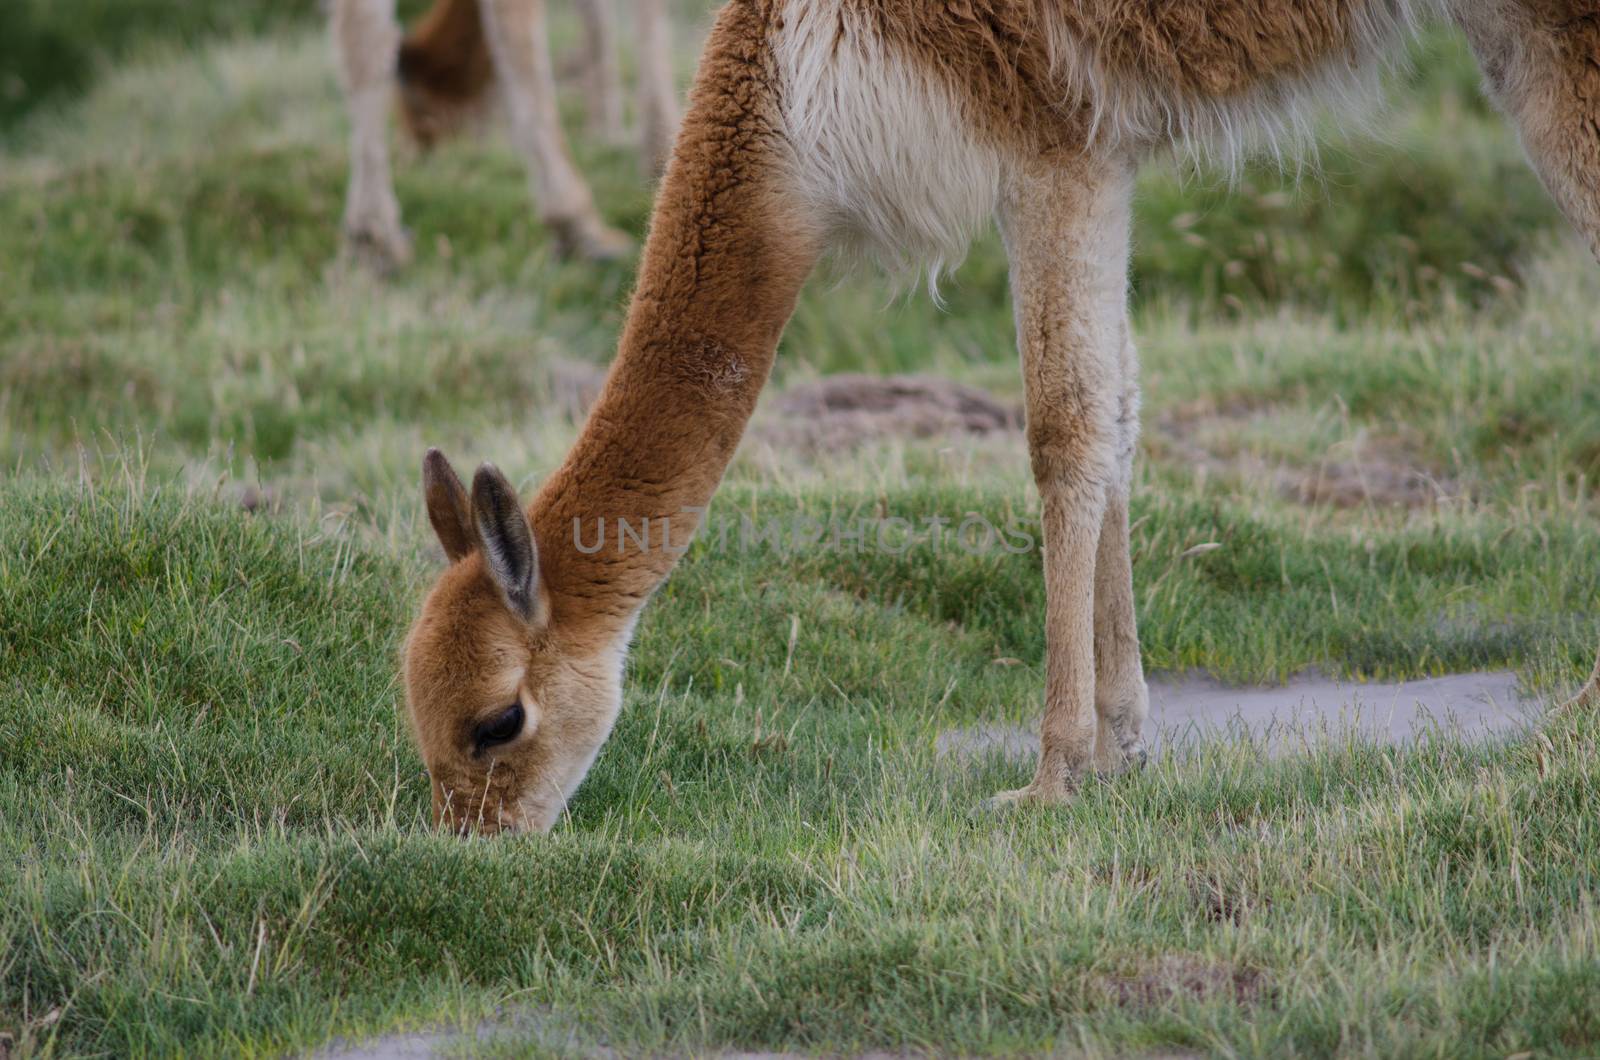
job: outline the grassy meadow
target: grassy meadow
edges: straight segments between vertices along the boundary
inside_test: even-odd
[[[559,462],[577,429],[557,368],[610,358],[631,282],[631,266],[558,262],[529,205],[521,166],[498,132],[400,160],[396,182],[418,261],[382,282],[337,262],[346,136],[328,45],[308,5],[251,5],[191,26],[169,2],[162,32],[123,33],[114,6],[84,2],[108,36],[51,85],[13,88],[0,125],[0,1056],[294,1055],[395,1030],[464,1029],[453,1056],[705,1055],[731,1051],[1108,1056],[1595,1056],[1600,1046],[1600,718],[1562,713],[1525,739],[1483,746],[1440,737],[1399,749],[1344,742],[1271,761],[1247,741],[1220,741],[1084,790],[1066,809],[983,815],[984,798],[1028,779],[1022,763],[941,759],[934,739],[949,727],[1036,717],[1043,682],[1043,590],[1038,553],[692,550],[640,624],[623,717],[563,824],[549,838],[458,841],[429,831],[426,781],[399,708],[398,643],[438,558],[416,483],[423,449],[438,444],[464,467],[492,458],[527,490]],[[1310,668],[1364,679],[1513,668],[1530,696],[1562,699],[1589,670],[1600,621],[1600,271],[1563,229],[1452,35],[1430,35],[1368,129],[1327,138],[1313,160],[1222,176],[1158,162],[1141,181],[1134,281],[1147,404],[1134,499],[1135,586],[1147,669],[1273,683]],[[720,520],[982,513],[996,524],[1037,513],[1021,437],[888,438],[823,453],[751,439],[712,510]],[[774,389],[841,372],[938,374],[1020,400],[1003,256],[990,238],[943,288],[944,308],[871,277],[819,276],[785,337]],[[609,219],[639,233],[650,201],[629,150],[588,142],[571,92],[573,145]],[[40,40],[62,37],[53,6],[25,0],[0,20]],[[702,13],[685,9],[680,37],[687,77]]]

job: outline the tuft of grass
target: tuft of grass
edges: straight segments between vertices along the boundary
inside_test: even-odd
[[[426,831],[426,788],[396,712],[392,657],[416,571],[346,533],[260,516],[132,475],[101,486],[14,482],[0,521],[0,665],[9,709],[0,720],[0,845],[19,870],[0,883],[0,1018],[27,1045],[66,1054],[282,1049],[398,1022],[467,1024],[501,1011],[500,1044],[556,1034],[645,1050],[713,1047],[1036,1051],[1066,1035],[1095,1050],[1408,1051],[1582,1053],[1593,1041],[1593,898],[1600,833],[1588,812],[1599,729],[1591,716],[1553,719],[1533,743],[1471,748],[1442,740],[1405,751],[1353,745],[1271,762],[1248,744],[1220,744],[1085,792],[1064,811],[975,820],[970,809],[992,789],[1021,780],[1017,764],[954,765],[932,755],[932,733],[970,718],[1031,714],[1042,629],[1035,556],[995,560],[924,549],[914,563],[818,556],[774,570],[770,559],[698,546],[642,625],[623,721],[556,836],[536,841],[461,841]],[[1315,569],[1332,544],[1264,533],[1250,546],[1240,534],[1183,573],[1139,571],[1140,584],[1174,587],[1142,609],[1152,657],[1188,652],[1211,667],[1265,638],[1259,657],[1303,665],[1347,629],[1338,616],[1286,593],[1281,613],[1262,613],[1256,568]],[[1417,610],[1484,591],[1481,541],[1386,542],[1361,584],[1340,585],[1353,611]],[[1506,592],[1537,594],[1533,540],[1499,544]],[[904,516],[987,499],[958,492],[897,498]],[[717,510],[780,513],[772,496],[736,490]],[[1155,509],[1151,537],[1196,525],[1192,512]],[[1392,613],[1382,650],[1417,649]],[[1543,596],[1595,594],[1553,571]],[[852,498],[808,496],[797,507],[851,511]],[[1593,555],[1593,540],[1547,547],[1553,555]],[[1024,667],[993,665],[1000,651],[1026,655]]]

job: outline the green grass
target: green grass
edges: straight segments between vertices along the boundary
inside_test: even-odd
[[[427,786],[398,708],[398,640],[435,562],[415,483],[424,446],[496,461],[530,485],[559,461],[577,428],[552,399],[552,362],[609,357],[631,278],[627,267],[557,263],[528,206],[521,168],[497,137],[402,161],[398,189],[420,252],[416,265],[384,285],[335,267],[344,128],[322,34],[302,21],[248,42],[95,44],[109,60],[78,101],[35,106],[0,158],[0,847],[0,1029],[24,1055],[274,1055],[395,1028],[498,1028],[457,1051],[518,1056],[768,1049],[1118,1055],[1592,1055],[1600,1046],[1600,941],[1596,931],[1600,719],[1563,715],[1527,739],[1484,748],[1439,738],[1405,750],[1346,744],[1276,761],[1237,741],[1087,789],[1065,810],[989,817],[973,812],[987,795],[1026,780],[1022,765],[942,761],[933,742],[949,726],[1033,718],[1042,688],[1042,586],[1036,553],[743,553],[700,543],[646,613],[632,658],[624,716],[561,828],[543,840],[454,841],[427,829]],[[1216,178],[1154,165],[1141,183],[1136,285],[1148,404],[1134,504],[1135,585],[1147,668],[1271,682],[1309,667],[1369,678],[1511,667],[1531,692],[1554,699],[1585,673],[1596,634],[1600,492],[1599,273],[1570,242],[1482,99],[1458,41],[1438,36],[1376,136],[1330,140],[1317,173],[1297,184],[1255,167],[1231,193]],[[814,284],[784,342],[777,386],[836,371],[935,371],[1018,396],[1002,255],[987,239],[946,288],[946,312],[870,278]],[[752,445],[712,509],[720,520],[980,512],[996,523],[1037,518],[1021,440],[895,442],[819,459]],[[649,206],[629,153],[576,143],[611,220],[638,231]]]

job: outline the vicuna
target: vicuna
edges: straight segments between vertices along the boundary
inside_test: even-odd
[[[438,0],[403,40],[394,13],[395,0],[332,0],[331,21],[341,79],[351,120],[351,169],[343,225],[346,251],[384,272],[409,262],[412,252],[393,187],[387,139],[388,116],[398,81],[403,122],[412,139],[425,148],[453,132],[483,109],[491,88],[498,84],[514,142],[526,164],[534,196],[560,253],[593,258],[620,257],[632,251],[632,240],[602,221],[589,189],[570,158],[559,119],[544,0]],[[652,170],[663,165],[679,118],[670,64],[669,22],[664,0],[624,0],[634,10],[638,32],[637,121],[642,156]],[[605,139],[620,139],[623,109],[613,29],[616,21],[611,0],[576,0],[585,28],[586,48],[580,58],[592,129]]]
[[[717,18],[654,215],[629,316],[604,389],[570,454],[526,508],[497,469],[482,466],[468,491],[436,451],[423,462],[427,512],[451,563],[430,591],[406,645],[404,675],[413,728],[431,775],[436,819],[455,830],[548,830],[588,770],[620,710],[623,659],[641,609],[678,557],[677,547],[580,552],[571,545],[573,521],[668,519],[684,538],[719,484],[770,369],[778,339],[819,254],[841,243],[898,265],[955,264],[974,230],[996,217],[1010,258],[1032,468],[1042,501],[1047,612],[1042,752],[1031,784],[1000,798],[1050,803],[1068,798],[1086,773],[1118,770],[1141,757],[1147,697],[1136,634],[1128,539],[1128,493],[1139,418],[1139,385],[1127,309],[1130,201],[1135,168],[1147,154],[1181,141],[1228,150],[1293,129],[1306,105],[1345,100],[1420,20],[1441,14],[1465,29],[1494,98],[1519,129],[1529,157],[1567,216],[1600,255],[1600,6],[1590,0],[732,0]],[[1600,696],[1600,670],[1583,696]]]

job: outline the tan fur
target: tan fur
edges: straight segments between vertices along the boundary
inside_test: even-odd
[[[1124,599],[1118,572],[1107,572],[1103,593],[1097,581],[1097,556],[1111,526],[1106,548],[1119,560],[1127,554],[1114,538],[1124,533],[1137,395],[1125,313],[1129,227],[1134,168],[1130,157],[1052,157],[1022,168],[1006,183],[999,218],[1011,262],[1015,311],[1027,405],[1027,436],[1034,476],[1042,498],[1046,594],[1046,712],[1042,757],[1032,786],[1001,798],[1062,798],[1098,760],[1107,769],[1140,752],[1139,733],[1147,700],[1132,623],[1130,582]],[[1097,662],[1111,684],[1103,723],[1097,715]],[[1097,611],[1116,632],[1096,657]],[[1115,742],[1097,752],[1097,736],[1102,731]]]
[[[480,468],[470,497],[437,455],[424,473],[429,514],[453,563],[430,592],[406,646],[407,704],[435,785],[439,820],[461,829],[548,829],[593,759],[620,709],[620,665],[642,606],[671,569],[738,443],[801,285],[824,246],[861,240],[890,257],[949,256],[983,211],[996,211],[1011,262],[1031,464],[1043,503],[1047,611],[1043,749],[1033,782],[1006,800],[1060,801],[1090,769],[1113,771],[1139,759],[1147,699],[1138,647],[1128,545],[1128,493],[1138,426],[1137,367],[1125,302],[1133,172],[1144,153],[1209,129],[1239,140],[1242,126],[1314,84],[1364,71],[1417,13],[1407,0],[942,0],[732,0],[718,18],[660,197],[618,357],[574,449],[524,512],[497,471]],[[1600,232],[1593,9],[1586,0],[1456,0],[1491,80],[1557,199],[1592,243]],[[644,548],[611,537],[595,555],[576,547],[573,523],[671,519],[671,538]],[[526,707],[528,726],[502,748],[476,752],[468,736],[516,702]]]
[[[589,133],[604,143],[621,143],[624,136],[624,102],[622,94],[622,78],[615,39],[616,19],[613,0],[578,0],[576,5],[584,26],[582,62],[582,79]],[[668,97],[675,95],[669,86]]]
[[[635,6],[638,41],[637,100],[641,157],[651,172],[661,172],[668,162],[679,120],[674,83],[669,13],[666,0],[631,0]]]
[[[631,240],[602,221],[587,185],[573,164],[560,125],[543,0],[438,0],[402,42],[394,16],[394,0],[332,0],[331,21],[352,128],[352,169],[344,224],[345,248],[384,271],[406,264],[412,253],[392,187],[383,109],[397,82],[404,129],[425,149],[483,112],[490,86],[497,85],[512,128],[512,137],[527,166],[531,188],[561,253],[608,259],[631,252]],[[676,94],[670,71],[667,15],[659,0],[637,0],[641,42],[640,135],[647,166],[658,168],[677,121]],[[587,66],[592,114],[606,127],[621,121],[608,0],[578,0],[588,34]]]
[[[331,10],[331,27],[346,104],[351,120],[351,167],[342,226],[347,250],[386,269],[408,263],[412,252],[410,240],[400,223],[400,211],[392,184],[386,122],[392,89],[392,57],[401,37],[392,15],[393,0],[337,0]]]

